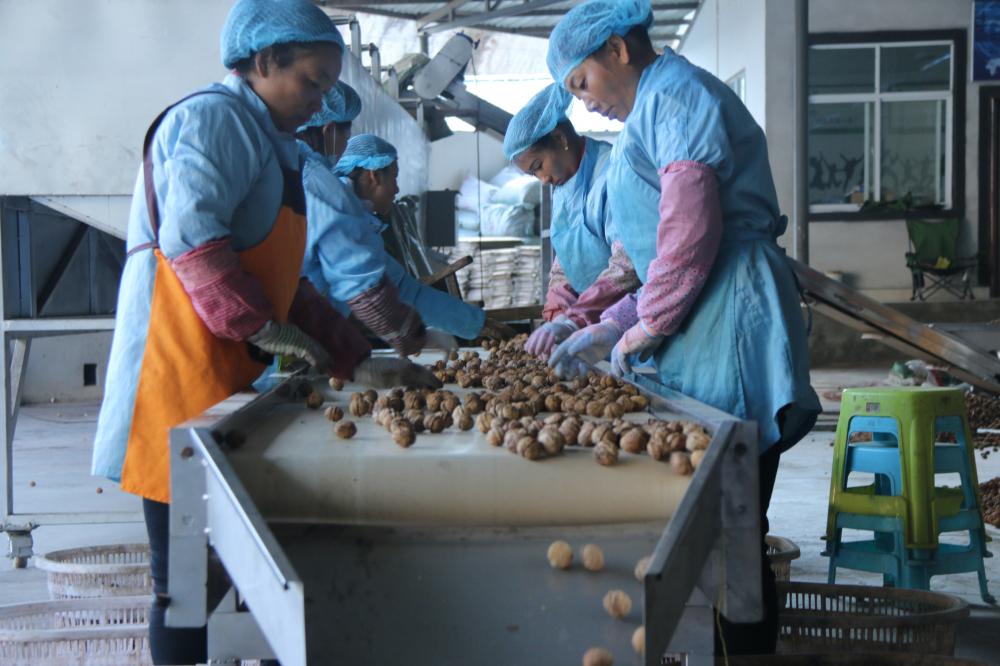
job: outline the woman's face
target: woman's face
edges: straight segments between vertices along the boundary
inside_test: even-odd
[[[595,112],[612,120],[625,121],[634,106],[638,80],[638,76],[633,68],[629,66],[630,59],[625,41],[619,36],[613,35],[604,46],[571,71],[565,81],[566,89],[585,104],[588,111]]]
[[[377,171],[369,171],[365,175],[371,178],[366,198],[372,203],[374,212],[382,217],[390,212],[395,198],[399,191],[398,184],[399,165],[397,160],[385,168]]]
[[[549,140],[544,142],[542,146],[536,145],[524,151],[514,159],[514,164],[522,171],[539,179],[543,184],[557,186],[563,185],[574,176],[579,167],[580,157],[579,152],[580,144],[571,141],[561,132],[557,130],[549,135]]]
[[[324,43],[300,49],[294,60],[281,67],[266,51],[256,56],[254,69],[247,78],[256,94],[264,101],[277,128],[281,131],[292,133],[321,109],[323,96],[338,80],[342,65],[342,54],[340,46]]]

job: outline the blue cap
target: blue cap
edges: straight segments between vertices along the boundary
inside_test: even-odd
[[[373,134],[359,134],[351,137],[347,144],[345,151],[334,168],[334,173],[341,177],[349,175],[356,169],[377,170],[385,168],[397,160],[398,156],[396,149],[393,145]]]
[[[296,132],[301,132],[311,127],[322,127],[330,123],[341,123],[352,122],[360,113],[362,106],[360,98],[355,89],[339,80],[324,96],[321,110],[312,116],[308,122],[298,128]]]
[[[553,82],[537,94],[514,116],[509,124],[504,138],[503,147],[506,160],[511,161],[554,130],[560,122],[567,120],[566,112],[574,98],[560,85]]]
[[[268,47],[278,44],[297,42],[309,43],[318,42],[336,43],[343,50],[345,45],[342,37],[330,18],[313,3],[308,0],[238,0],[231,9],[222,30],[220,41],[223,66],[230,69],[239,62]]]
[[[597,51],[613,33],[622,36],[637,25],[649,26],[653,18],[650,0],[589,0],[570,10],[559,22],[550,34],[547,56],[547,65],[555,81],[563,85],[571,72],[586,58]]]

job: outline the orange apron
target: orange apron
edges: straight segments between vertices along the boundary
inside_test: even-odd
[[[235,393],[247,389],[266,367],[266,359],[252,356],[249,343],[222,339],[212,334],[197,314],[180,281],[159,249],[155,248],[159,225],[158,211],[153,183],[150,147],[153,134],[165,115],[166,110],[150,125],[144,145],[144,176],[148,211],[153,229],[156,269],[148,329],[120,487],[129,492],[160,502],[170,502],[169,454],[168,435],[170,429],[196,416]],[[285,171],[282,204],[272,229],[260,244],[238,253],[241,266],[259,282],[272,306],[277,322],[285,321],[298,286],[306,239],[306,226],[304,196],[299,172]],[[136,247],[133,252],[150,246]]]

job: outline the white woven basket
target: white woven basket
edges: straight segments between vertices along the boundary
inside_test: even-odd
[[[49,592],[52,599],[65,599],[98,597],[152,595],[149,546],[145,544],[117,544],[111,545],[86,547],[55,551],[34,558],[36,568],[46,571]]]
[[[69,599],[0,606],[0,662],[6,666],[126,666],[151,664],[147,624],[151,598],[147,596],[120,597]]]
[[[794,542],[783,537],[768,534],[765,538],[768,550],[767,554],[771,568],[775,575],[777,581],[787,582],[790,578],[790,571],[791,561],[800,557],[800,549]]]

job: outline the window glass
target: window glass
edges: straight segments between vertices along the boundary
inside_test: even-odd
[[[928,101],[882,102],[881,111],[882,154],[881,161],[881,200],[886,201],[895,201],[909,196],[913,205],[944,203],[945,191],[945,156],[946,110],[945,101]]]
[[[882,92],[899,92],[937,90],[949,90],[952,65],[950,46],[946,44],[897,47],[882,47],[880,57],[880,88]]]
[[[866,172],[866,156],[871,164],[873,103],[826,103],[809,105],[809,175],[808,188],[810,204],[860,204],[867,200],[871,191],[870,178]]]
[[[809,53],[808,73],[810,94],[875,93],[875,47],[854,47],[830,49],[812,48]]]

